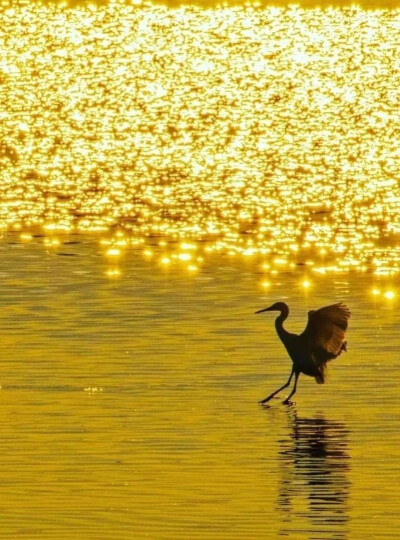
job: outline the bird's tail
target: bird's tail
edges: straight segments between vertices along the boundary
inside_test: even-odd
[[[326,364],[320,364],[322,365],[318,366],[318,371],[315,375],[315,379],[318,384],[323,384],[325,383],[326,373],[326,368],[327,368]]]

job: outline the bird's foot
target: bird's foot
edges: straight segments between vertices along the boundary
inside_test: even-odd
[[[268,397],[264,399],[259,401],[258,403],[262,405],[264,405],[273,398],[270,396],[268,396]]]
[[[258,402],[263,408],[269,408],[270,406],[271,405],[267,402],[263,400]]]
[[[292,401],[288,399],[285,399],[282,403],[285,405],[292,406],[290,405],[294,405],[297,403],[294,401]]]

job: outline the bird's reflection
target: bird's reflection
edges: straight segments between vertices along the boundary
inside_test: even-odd
[[[350,482],[348,478],[350,465],[347,440],[348,432],[344,424],[326,419],[320,415],[313,418],[300,418],[294,410],[288,412],[289,428],[289,438],[281,441],[279,456],[282,467],[278,504],[279,509],[284,511],[284,535],[297,531],[306,534],[318,534],[318,538],[343,538],[347,537],[348,505]]]

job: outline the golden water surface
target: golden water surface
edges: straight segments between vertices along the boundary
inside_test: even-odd
[[[211,7],[153,5],[149,3],[67,4],[4,0],[0,2],[0,422],[0,538],[52,538],[256,539],[263,538],[324,539],[397,538],[400,522],[398,509],[400,451],[398,381],[399,318],[397,308],[400,262],[399,114],[400,102],[399,9],[271,7],[267,5]],[[309,377],[301,376],[295,407],[283,407],[279,398],[263,409],[256,403],[286,381],[291,366],[275,333],[272,314],[253,316],[253,312],[277,300],[286,300],[292,309],[287,328],[299,333],[305,326],[307,310],[342,300],[352,309],[348,353],[331,364],[328,384],[318,387]]]
[[[297,272],[284,275],[269,293],[260,293],[256,278],[257,266],[235,264],[220,254],[197,276],[156,267],[135,248],[127,252],[125,275],[115,280],[104,274],[106,266],[101,249],[92,239],[74,236],[62,239],[59,252],[45,251],[42,237],[23,245],[10,233],[0,244],[1,309],[0,472],[0,537],[5,538],[88,538],[92,539],[143,538],[253,539],[287,537],[297,539],[397,538],[400,522],[398,509],[400,448],[398,387],[399,321],[395,301],[376,303],[364,293],[369,280],[366,276],[328,277],[304,292]],[[300,377],[295,407],[285,407],[277,397],[265,409],[256,403],[287,380],[291,364],[275,333],[272,314],[253,315],[254,311],[278,299],[286,300],[292,309],[286,327],[297,333],[305,327],[307,310],[344,299],[352,309],[347,352],[330,365],[328,382],[321,387],[307,376]]]
[[[2,1],[1,7],[0,120],[0,223],[4,229],[37,225],[50,229],[102,231],[121,226],[135,243],[155,234],[171,238],[212,240],[210,249],[235,254],[274,256],[294,264],[312,257],[317,271],[370,270],[380,273],[397,273],[400,267],[399,154],[400,57],[398,53],[400,10],[366,10],[356,7],[326,9],[234,7],[206,9],[187,5],[176,9],[148,4],[133,5],[115,1],[101,7],[89,4],[74,8],[59,4]]]

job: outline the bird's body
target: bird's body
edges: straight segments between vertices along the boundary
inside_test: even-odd
[[[348,325],[350,314],[349,308],[342,303],[330,305],[308,313],[308,323],[304,331],[299,335],[288,332],[283,325],[289,314],[289,307],[283,302],[278,302],[267,308],[257,311],[256,313],[267,311],[279,311],[280,313],[275,321],[276,330],[293,363],[291,374],[287,383],[265,399],[260,402],[265,403],[290,384],[291,378],[295,374],[295,382],[293,390],[284,403],[290,403],[290,397],[295,393],[298,379],[300,373],[314,377],[317,383],[321,384],[325,383],[325,371],[328,362],[341,354],[346,348],[345,335]]]

